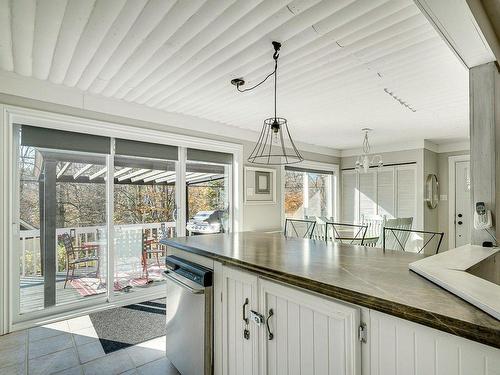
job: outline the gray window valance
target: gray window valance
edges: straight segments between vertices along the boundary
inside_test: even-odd
[[[333,175],[333,171],[331,170],[324,170],[312,169],[304,168],[289,166],[285,166],[285,170],[290,171],[302,172],[320,174],[326,174]]]
[[[121,155],[132,156],[150,158],[168,160],[178,160],[178,147],[169,145],[160,144],[121,139],[115,139],[115,155]]]
[[[224,164],[232,164],[233,159],[233,155],[228,153],[219,152],[187,148],[187,160],[192,161],[206,162]]]
[[[47,149],[67,150],[93,153],[110,154],[110,138],[102,136],[45,128],[26,125],[21,125],[21,145]]]

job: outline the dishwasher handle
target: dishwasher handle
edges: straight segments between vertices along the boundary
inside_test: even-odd
[[[168,279],[173,282],[185,289],[186,289],[193,294],[204,294],[205,290],[204,286],[198,288],[196,284],[185,278],[171,271],[165,271],[164,273],[167,278]]]

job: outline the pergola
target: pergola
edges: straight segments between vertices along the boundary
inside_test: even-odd
[[[56,221],[57,199],[56,188],[58,183],[62,182],[73,183],[85,183],[102,184],[106,183],[107,167],[103,155],[88,154],[83,158],[81,154],[51,149],[39,149],[35,161],[35,177],[39,182],[40,221],[41,225],[40,230],[41,267],[44,279],[44,307],[56,305],[57,240],[56,231],[57,225]],[[169,185],[174,186],[176,182],[175,161],[131,157],[116,155],[114,159],[114,184],[139,185]],[[187,190],[189,186],[222,179],[226,176],[224,166],[211,163],[187,163],[185,179]]]

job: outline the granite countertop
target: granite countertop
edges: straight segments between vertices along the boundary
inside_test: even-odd
[[[260,275],[325,295],[389,314],[492,346],[500,348],[500,322],[484,312],[408,269],[408,264],[424,258],[424,255],[359,246],[347,245],[307,239],[286,238],[280,233],[239,232],[239,233],[196,236],[161,240],[165,245],[201,255],[254,272]]]

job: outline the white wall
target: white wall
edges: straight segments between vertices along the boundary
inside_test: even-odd
[[[132,126],[147,130],[149,129],[165,131],[170,133],[194,136],[207,139],[213,139],[235,143],[242,144],[243,148],[245,162],[254,146],[253,142],[225,136],[218,134],[211,134],[205,129],[200,127],[199,131],[152,122],[139,120],[110,114],[87,110],[70,106],[57,104],[0,93],[0,103],[62,114]],[[248,205],[243,205],[243,230],[275,230],[281,228],[281,174],[279,166],[276,175],[276,204]],[[328,163],[339,164],[340,159],[334,156],[300,150],[306,160],[318,161]]]

